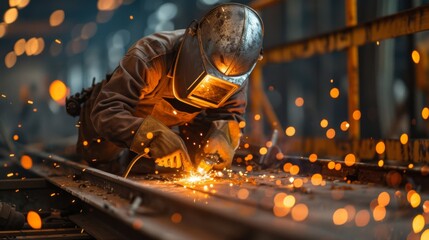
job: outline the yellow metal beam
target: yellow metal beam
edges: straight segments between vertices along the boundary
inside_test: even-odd
[[[360,118],[354,118],[353,116],[355,111],[359,111],[360,107],[360,101],[359,78],[359,65],[358,46],[350,46],[347,50],[347,61],[348,83],[348,113],[350,126],[349,129],[349,137],[353,139],[360,139]],[[351,27],[356,26],[358,22],[357,11],[357,0],[346,0],[345,4],[346,26]]]
[[[429,5],[425,5],[420,7],[415,8],[392,15],[377,19],[373,21],[349,27],[339,30],[317,36],[267,49],[264,50],[264,62],[286,62],[301,58],[305,58],[313,56],[317,54],[325,54],[330,52],[344,50],[353,46],[360,46],[368,43],[380,41],[386,39],[393,38],[426,30],[429,30]]]

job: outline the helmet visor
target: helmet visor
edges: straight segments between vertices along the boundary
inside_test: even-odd
[[[227,100],[236,90],[238,86],[222,79],[218,78],[205,73],[202,76],[202,80],[196,82],[198,85],[192,90],[188,96],[188,99],[201,106],[212,107],[217,107]]]

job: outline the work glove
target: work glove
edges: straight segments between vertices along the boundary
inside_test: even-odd
[[[183,168],[184,170],[189,172],[193,167],[185,145],[181,138],[169,128],[159,121],[151,116],[147,116],[135,134],[130,150],[139,154],[146,154],[151,158],[155,159],[155,163],[160,166],[168,168]]]
[[[213,168],[217,170],[221,170],[225,168],[230,168],[235,152],[239,145],[241,133],[239,126],[237,122],[233,120],[217,120],[212,122],[212,124],[209,130],[201,152],[197,156],[197,161],[199,162],[206,156],[213,154],[218,154],[220,157],[219,163],[215,164]]]

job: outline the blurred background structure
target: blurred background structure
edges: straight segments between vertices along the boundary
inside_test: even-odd
[[[27,222],[23,230],[8,232],[0,230],[0,237],[41,235],[35,230],[43,228],[40,234],[56,237],[60,234],[69,234],[69,239],[88,239],[121,236],[125,239],[160,238],[206,239],[214,237],[225,239],[301,238],[308,239],[429,239],[429,197],[428,193],[429,153],[429,0],[240,0],[234,1],[252,6],[260,13],[265,25],[264,58],[255,68],[250,80],[249,101],[245,122],[238,123],[245,133],[235,156],[233,167],[209,179],[173,179],[156,174],[123,178],[68,160],[77,160],[51,151],[57,146],[68,146],[72,152],[77,139],[77,119],[66,114],[65,98],[91,86],[94,77],[97,83],[114,70],[129,47],[138,39],[154,32],[185,28],[194,19],[198,19],[213,6],[229,0],[91,0],[81,1],[59,0],[2,0],[0,6],[0,200],[9,212],[0,211],[0,221],[13,218],[24,224],[18,210],[26,214]],[[39,148],[27,148],[21,153],[14,147],[34,145]]]
[[[118,62],[131,44],[143,36],[159,31],[184,28],[194,19],[198,18],[213,5],[223,1],[216,0],[176,1],[95,0],[82,3],[67,1],[49,1],[11,0],[2,2],[0,9],[3,17],[0,26],[0,72],[0,106],[1,126],[12,140],[32,143],[72,137],[76,134],[75,119],[67,116],[64,107],[64,97],[89,86],[94,78],[100,81],[117,66]],[[429,136],[428,115],[428,33],[422,32],[367,44],[359,47],[360,105],[356,117],[360,122],[360,137],[377,139],[424,138]],[[261,86],[279,120],[282,130],[290,130],[285,134],[290,137],[318,137],[332,139],[347,139],[349,135],[347,51],[337,51],[293,61],[265,64],[263,71],[263,82]],[[265,48],[269,49],[284,44],[344,28],[346,24],[345,1],[325,0],[290,0],[286,1],[264,1],[270,3],[259,10],[265,23]],[[425,4],[426,0],[379,0],[375,1],[357,1],[357,22],[362,23]],[[250,126],[251,122],[267,120],[264,114],[248,111],[247,118]],[[264,123],[263,132],[270,135],[270,124]],[[250,102],[254,99],[252,91],[249,95]],[[259,0],[253,3],[257,9]],[[251,1],[237,1],[247,4]]]

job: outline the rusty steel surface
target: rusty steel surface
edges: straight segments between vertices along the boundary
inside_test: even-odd
[[[375,167],[360,163],[350,166],[337,162],[342,168],[330,170],[326,167],[329,161],[321,159],[313,162],[305,158],[286,158],[276,163],[277,167],[263,170],[255,164],[252,171],[246,171],[244,166],[234,165],[232,170],[219,172],[209,178],[194,181],[179,174],[162,174],[132,175],[127,179],[78,164],[57,156],[42,153],[28,153],[33,159],[34,167],[30,170],[88,205],[82,215],[74,217],[76,222],[82,224],[87,232],[93,236],[102,231],[96,226],[115,225],[116,237],[128,239],[141,237],[171,239],[228,239],[232,238],[261,239],[405,239],[411,237],[418,237],[425,231],[424,226],[414,226],[414,218],[429,218],[429,197],[424,179],[415,180],[412,174],[403,174],[401,183],[391,186],[379,183],[394,176]],[[402,174],[406,169],[398,167],[390,169]]]
[[[429,5],[425,5],[420,7],[415,8],[377,19],[373,21],[365,23],[309,38],[285,44],[279,46],[264,50],[264,61],[276,63],[291,61],[295,59],[311,57],[317,54],[323,54],[335,51],[339,51],[354,46],[358,46],[387,39],[415,33],[429,29]]]

